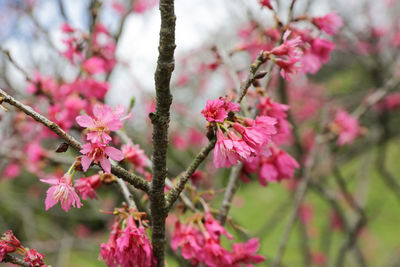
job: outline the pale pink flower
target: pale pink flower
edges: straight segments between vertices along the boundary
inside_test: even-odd
[[[235,267],[239,267],[243,264],[250,267],[253,263],[254,264],[260,263],[265,261],[265,257],[255,254],[259,248],[259,239],[257,238],[253,238],[244,243],[239,243],[233,244],[232,259],[232,266]]]
[[[112,139],[110,135],[110,131],[116,131],[120,129],[123,125],[123,120],[129,117],[129,115],[120,118],[124,112],[124,108],[118,105],[113,111],[111,107],[104,105],[95,105],[93,109],[94,118],[87,115],[83,115],[76,117],[76,120],[79,125],[86,128],[90,131],[87,135],[87,139],[93,143],[109,143]]]
[[[228,113],[225,108],[225,104],[226,105],[224,101],[220,99],[217,99],[213,100],[207,100],[206,107],[201,112],[201,114],[205,117],[207,121],[211,122],[215,121],[216,122],[223,122],[228,115]]]
[[[103,73],[106,72],[106,67],[105,62],[102,58],[95,56],[93,56],[85,61],[82,65],[82,67],[87,73],[91,75],[99,73]]]
[[[144,167],[148,166],[149,160],[149,159],[145,154],[145,153],[140,147],[138,144],[134,145],[128,144],[124,144],[121,148],[125,158],[126,159],[135,166],[136,170],[140,173],[144,174]]]
[[[83,145],[81,152],[85,156],[82,156],[81,162],[83,170],[86,172],[90,166],[92,162],[99,163],[100,165],[106,173],[111,173],[111,164],[109,158],[116,161],[121,161],[124,157],[123,153],[119,150],[113,147],[106,146],[105,144],[99,143],[87,143]]]
[[[136,0],[134,3],[133,8],[133,12],[139,13],[143,13],[149,10],[155,6],[157,5],[159,0]]]
[[[343,110],[339,110],[336,114],[333,123],[333,131],[338,134],[338,140],[337,142],[340,146],[353,143],[356,138],[361,134],[361,128],[357,119],[349,114],[347,111]]]
[[[82,204],[79,197],[76,193],[74,188],[72,185],[72,178],[67,174],[58,180],[56,179],[40,179],[42,182],[50,184],[51,186],[47,191],[46,201],[45,199],[46,211],[52,207],[60,201],[61,207],[67,212],[70,210],[71,206],[78,208],[82,207]]]
[[[343,24],[343,21],[341,17],[334,12],[332,12],[325,15],[326,16],[316,17],[312,18],[312,23],[329,35],[336,35]]]
[[[305,224],[307,224],[311,222],[314,214],[313,207],[311,204],[301,204],[299,208],[299,217],[301,221]]]

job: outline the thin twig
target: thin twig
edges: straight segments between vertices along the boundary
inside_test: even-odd
[[[123,195],[129,206],[137,210],[137,207],[133,198],[133,196],[129,190],[127,186],[123,180],[119,178],[116,179],[116,180],[119,185],[121,189],[121,191]]]
[[[177,199],[183,190],[187,182],[192,175],[214,147],[216,143],[216,138],[214,137],[196,156],[188,167],[186,171],[177,178],[177,182],[167,195],[166,198],[166,205],[167,209],[170,209]]]

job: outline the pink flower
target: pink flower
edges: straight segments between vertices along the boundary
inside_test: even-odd
[[[260,5],[263,6],[267,7],[272,10],[273,10],[273,8],[270,2],[272,1],[270,0],[259,0]]]
[[[231,254],[220,245],[219,240],[218,241],[212,238],[206,238],[206,240],[201,252],[202,256],[202,262],[204,262],[206,266],[213,267],[227,266],[231,265],[232,262],[232,258]]]
[[[314,214],[312,205],[308,204],[301,204],[301,206],[299,208],[299,217],[304,224],[306,224],[310,223],[312,219]]]
[[[334,132],[338,134],[338,140],[337,142],[340,146],[353,143],[356,138],[361,134],[361,127],[360,127],[357,119],[352,116],[344,110],[339,110],[336,114],[332,126]]]
[[[228,113],[225,108],[225,102],[220,99],[217,99],[213,100],[207,100],[206,107],[201,112],[201,114],[205,117],[207,121],[211,122],[215,121],[216,122],[223,122],[228,115]]]
[[[25,262],[29,263],[29,266],[34,267],[41,267],[46,266],[43,261],[43,260],[45,257],[43,254],[39,253],[34,249],[30,249],[26,251],[25,259],[24,257]]]
[[[330,226],[332,230],[336,230],[341,231],[343,228],[344,227],[343,222],[341,218],[338,213],[334,212],[331,212],[330,216],[330,220],[331,222]]]
[[[292,74],[296,74],[301,67],[301,65],[300,58],[295,57],[291,57],[287,59],[281,59],[279,58],[275,60],[276,63],[281,69],[280,73],[282,77],[286,79],[287,81],[291,81],[291,79],[290,75]]]
[[[301,51],[299,50],[299,46],[302,42],[300,35],[293,39],[289,40],[288,39],[288,38],[291,32],[287,30],[284,34],[283,39],[283,44],[280,45],[272,49],[270,52],[276,56],[280,56],[297,57],[301,55]]]
[[[320,17],[316,17],[312,18],[312,23],[316,26],[321,30],[322,30],[329,35],[336,35],[338,32],[339,28],[341,28],[343,24],[343,21],[341,17],[334,12],[332,12]]]
[[[145,154],[138,144],[132,146],[131,144],[126,144],[121,147],[125,158],[126,159],[133,164],[138,172],[143,174],[144,172],[144,167],[148,166],[149,159]]]
[[[113,225],[112,224],[112,229],[107,243],[104,243],[100,244],[100,258],[105,261],[108,266],[111,267],[116,267],[119,265],[117,256],[116,255],[117,246],[116,241],[120,232],[120,228],[119,224],[117,220],[116,219]]]
[[[129,117],[129,115],[121,118],[121,117],[124,112],[124,108],[118,105],[113,112],[112,108],[106,105],[95,105],[93,109],[94,118],[87,115],[83,115],[76,117],[76,120],[79,125],[86,128],[90,131],[87,135],[87,139],[93,143],[103,143],[107,144],[111,140],[110,131],[116,131],[120,129],[123,125],[123,120]]]
[[[102,58],[94,56],[85,61],[82,65],[82,67],[85,71],[91,75],[99,73],[103,73],[106,72],[106,67],[105,62]]]
[[[79,195],[85,200],[89,198],[92,199],[97,199],[97,195],[95,190],[101,185],[100,175],[94,175],[87,178],[82,177],[75,182],[75,187]]]
[[[205,220],[204,225],[208,233],[212,239],[217,240],[222,236],[220,235],[225,235],[227,238],[232,240],[233,238],[233,236],[228,233],[225,228],[221,225],[219,221],[215,220],[210,212],[207,212],[205,215]]]
[[[313,74],[317,72],[325,62],[326,64],[330,59],[330,53],[334,50],[335,46],[334,43],[328,40],[319,38],[315,38],[311,43],[311,48],[306,52],[302,58],[302,69],[304,73],[309,73]]]
[[[248,173],[251,172],[258,172],[259,183],[263,186],[267,186],[268,182],[273,183],[278,181],[279,182],[284,179],[288,179],[293,177],[295,169],[300,167],[296,160],[289,155],[289,154],[275,146],[272,146],[270,150],[272,154],[268,157],[262,156],[245,162],[244,171]]]
[[[311,259],[313,264],[318,265],[325,266],[327,262],[327,258],[325,254],[322,252],[316,251],[311,253]]]
[[[229,138],[225,137],[225,136],[221,130],[217,130],[217,142],[214,148],[214,164],[216,168],[229,167],[238,163],[238,162],[248,158],[256,151],[248,145],[241,139],[231,130],[228,135]]]
[[[65,33],[71,33],[75,32],[75,29],[72,27],[67,23],[63,23],[61,27],[62,32]]]
[[[266,144],[270,142],[269,135],[265,133],[265,129],[256,125],[250,127],[246,127],[238,123],[234,123],[233,128],[238,132],[239,132],[246,144],[252,148],[256,151],[261,151]]]
[[[81,208],[82,204],[79,197],[76,193],[74,188],[72,185],[72,178],[67,174],[58,180],[56,179],[41,179],[42,182],[50,184],[51,186],[47,191],[47,196],[45,201],[46,211],[52,207],[60,201],[62,209],[63,209],[67,212],[71,209],[71,205],[77,208]]]
[[[175,251],[180,247],[181,253],[184,259],[190,260],[192,264],[197,265],[199,261],[200,252],[202,251],[202,246],[204,241],[201,239],[203,238],[201,233],[191,225],[182,225],[178,220],[175,225],[175,229],[172,237],[171,244],[172,249]]]
[[[384,98],[376,104],[375,104],[374,108],[378,109],[380,111],[391,111],[395,109],[400,108],[400,92],[396,92],[389,94]]]
[[[119,150],[113,147],[106,146],[105,144],[97,143],[86,143],[80,152],[84,155],[81,160],[82,167],[85,173],[93,161],[96,163],[100,163],[101,166],[106,173],[111,173],[111,164],[108,157],[116,161],[120,161],[124,159],[123,153]]]
[[[153,252],[151,244],[147,236],[145,228],[142,226],[140,220],[138,226],[131,216],[126,219],[126,226],[124,230],[120,232],[120,234],[116,241],[117,245],[116,256],[121,266],[134,266],[149,267],[154,266],[156,261],[153,255]]]
[[[263,256],[255,254],[259,248],[259,242],[258,238],[252,238],[245,243],[241,243],[233,244],[232,261],[232,266],[234,267],[238,267],[243,266],[240,264],[244,264],[247,266],[253,266],[250,264],[255,264],[260,263],[265,261],[265,258]]]

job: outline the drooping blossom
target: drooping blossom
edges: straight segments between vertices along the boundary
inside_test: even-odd
[[[326,16],[316,17],[312,18],[312,23],[320,29],[329,35],[336,35],[343,24],[343,21],[341,17],[334,12],[332,12],[325,15]]]
[[[111,166],[110,159],[117,161],[120,161],[124,159],[123,153],[119,150],[113,147],[111,147],[101,143],[87,143],[83,145],[82,150],[79,151],[84,155],[81,159],[82,168],[85,173],[90,166],[92,162],[101,164],[100,165],[106,173],[111,173]]]
[[[360,127],[357,119],[349,114],[347,111],[343,110],[339,110],[336,114],[333,122],[331,126],[332,131],[338,134],[338,142],[337,140],[338,145],[342,146],[346,144],[350,144],[354,142],[354,141],[361,133],[361,127]]]
[[[257,238],[253,238],[244,243],[239,243],[233,244],[232,259],[232,266],[234,267],[238,267],[243,266],[240,264],[244,264],[247,266],[252,266],[252,264],[255,264],[260,263],[265,261],[265,257],[255,254],[258,251],[259,247],[259,239]]]
[[[43,260],[44,260],[45,257],[44,254],[38,252],[34,249],[29,249],[28,251],[27,249],[25,256],[24,261],[28,263],[30,267],[44,267],[46,266]]]
[[[149,267],[153,266],[156,261],[153,255],[152,245],[147,236],[145,228],[141,224],[139,220],[139,227],[131,216],[126,219],[126,225],[125,229],[121,230],[119,235],[116,241],[117,245],[116,256],[118,260],[122,267],[137,266],[145,267]]]
[[[286,31],[284,34],[283,39],[283,43],[280,45],[272,49],[270,52],[276,56],[278,56],[297,57],[301,55],[301,51],[298,46],[302,43],[300,36],[295,37],[297,38],[292,39],[288,39],[288,38],[291,33],[291,31]]]
[[[219,241],[214,239],[210,237],[206,237],[206,239],[201,252],[203,254],[202,257],[202,262],[207,266],[211,267],[230,266],[232,262],[232,258],[231,254],[227,250],[222,247]]]
[[[143,175],[144,171],[144,167],[148,166],[149,160],[145,153],[140,147],[138,144],[133,145],[129,144],[124,144],[121,148],[125,158],[126,159],[135,166],[136,170]]]
[[[110,131],[116,131],[120,129],[123,125],[123,120],[129,117],[129,115],[122,117],[125,109],[121,106],[117,106],[113,111],[111,107],[105,105],[95,105],[93,109],[93,118],[87,115],[82,115],[77,117],[76,120],[79,125],[88,129],[87,139],[93,143],[104,143],[106,144],[113,139],[110,137]]]
[[[301,65],[300,58],[296,57],[289,57],[291,58],[283,59],[279,58],[275,60],[275,62],[281,69],[280,73],[282,77],[286,79],[287,81],[291,81],[291,75],[294,74],[298,73],[299,69],[300,71]]]
[[[78,208],[82,207],[82,204],[79,197],[75,191],[74,187],[72,185],[72,178],[69,174],[65,174],[64,176],[59,179],[40,179],[42,182],[50,184],[52,186],[47,190],[47,194],[45,202],[46,210],[50,209],[52,207],[59,202],[60,202],[62,208],[67,212],[70,210],[71,206]]]
[[[119,263],[118,264],[118,260],[115,255],[116,255],[116,251],[117,247],[116,241],[120,231],[120,227],[118,222],[116,219],[114,223],[113,223],[109,238],[107,243],[104,243],[100,244],[100,258],[105,261],[106,264],[110,267],[117,267]]]
[[[310,43],[311,47],[304,54],[302,58],[302,71],[305,73],[309,73],[314,74],[320,69],[323,64],[327,63],[330,59],[330,53],[334,50],[335,46],[334,43],[328,40],[320,38],[314,38],[312,42]]]
[[[142,224],[141,220],[137,218],[137,220],[133,218],[132,214],[123,220],[123,227],[122,229],[117,218],[113,225],[108,242],[99,246],[101,247],[100,254],[100,258],[104,260],[108,266],[113,267],[119,266],[124,267],[136,266],[147,267],[155,266],[156,262],[151,244],[147,236],[146,231]]]
[[[216,240],[220,238],[222,235],[226,236],[228,239],[233,240],[233,236],[228,233],[225,228],[221,225],[219,221],[215,220],[211,213],[206,211],[205,216],[204,226],[211,238]]]
[[[93,199],[97,199],[97,194],[95,190],[101,185],[100,175],[92,175],[94,176],[86,177],[88,178],[83,177],[79,179],[75,182],[75,187],[78,193],[82,198],[84,200],[89,199],[87,198]]]
[[[230,167],[237,164],[238,162],[248,158],[256,151],[251,147],[243,140],[241,139],[232,131],[228,132],[228,137],[225,136],[221,130],[217,130],[217,142],[214,148],[214,164],[216,168],[226,167]]]

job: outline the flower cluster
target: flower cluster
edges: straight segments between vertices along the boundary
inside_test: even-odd
[[[81,115],[76,118],[77,123],[81,126],[87,128],[88,133],[86,135],[86,139],[91,142],[85,144],[80,152],[84,155],[81,160],[82,167],[84,171],[87,171],[92,162],[99,163],[106,173],[111,173],[111,164],[109,158],[120,162],[124,157],[123,153],[119,150],[113,147],[107,146],[112,139],[109,132],[119,130],[123,125],[123,120],[129,117],[129,115],[122,117],[125,108],[119,106],[114,110],[110,107],[106,105],[95,105],[93,109],[93,117],[86,115]]]
[[[144,267],[150,267],[155,265],[156,261],[153,255],[152,247],[146,233],[146,228],[144,227],[144,223],[141,219],[145,214],[134,211],[130,211],[130,214],[125,211],[121,210],[116,212],[118,213],[120,218],[116,218],[111,231],[108,242],[100,245],[101,248],[100,253],[100,258],[104,260],[108,266],[113,267],[120,265],[123,267],[139,266]]]
[[[266,186],[268,183],[281,182],[282,180],[292,178],[294,174],[296,168],[300,167],[297,161],[286,152],[283,150],[275,146],[272,146],[271,149],[272,154],[270,156],[266,157],[262,155],[255,158],[251,160],[245,162],[241,177],[245,182],[249,182],[248,175],[251,173],[257,173],[259,181],[262,186]]]
[[[16,252],[24,256],[24,261],[31,267],[45,267],[47,266],[43,261],[45,257],[44,255],[38,252],[34,249],[24,248],[19,240],[15,236],[11,230],[8,230],[3,236],[0,240],[0,262],[2,262],[8,253]]]
[[[235,115],[232,111],[240,111],[239,105],[221,98],[213,101],[208,100],[206,107],[202,112],[203,116],[211,123],[217,127],[217,142],[214,151],[214,164],[217,168],[234,166],[240,161],[252,158],[259,154],[264,154],[268,155],[268,145],[271,141],[272,136],[276,133],[276,119],[266,116],[258,116],[255,120],[248,118],[242,118]],[[231,111],[233,116],[228,119],[228,115]]]
[[[183,258],[190,261],[192,265],[204,264],[205,266],[216,267],[225,267],[232,266],[239,267],[243,264],[247,264],[260,263],[264,261],[264,257],[255,254],[258,249],[259,245],[258,239],[251,239],[246,243],[233,244],[233,251],[231,252],[223,248],[221,244],[221,237],[223,235],[232,241],[233,238],[218,221],[214,219],[211,213],[207,212],[204,217],[200,214],[196,214],[192,217],[188,219],[188,223],[183,224],[179,221],[176,222],[174,231],[171,242],[171,246],[176,251],[179,247]]]
[[[139,173],[144,174],[145,172],[144,168],[149,166],[149,159],[146,155],[144,151],[142,150],[138,144],[134,145],[130,144],[124,144],[121,148],[123,153],[126,160],[133,164],[135,168]]]

